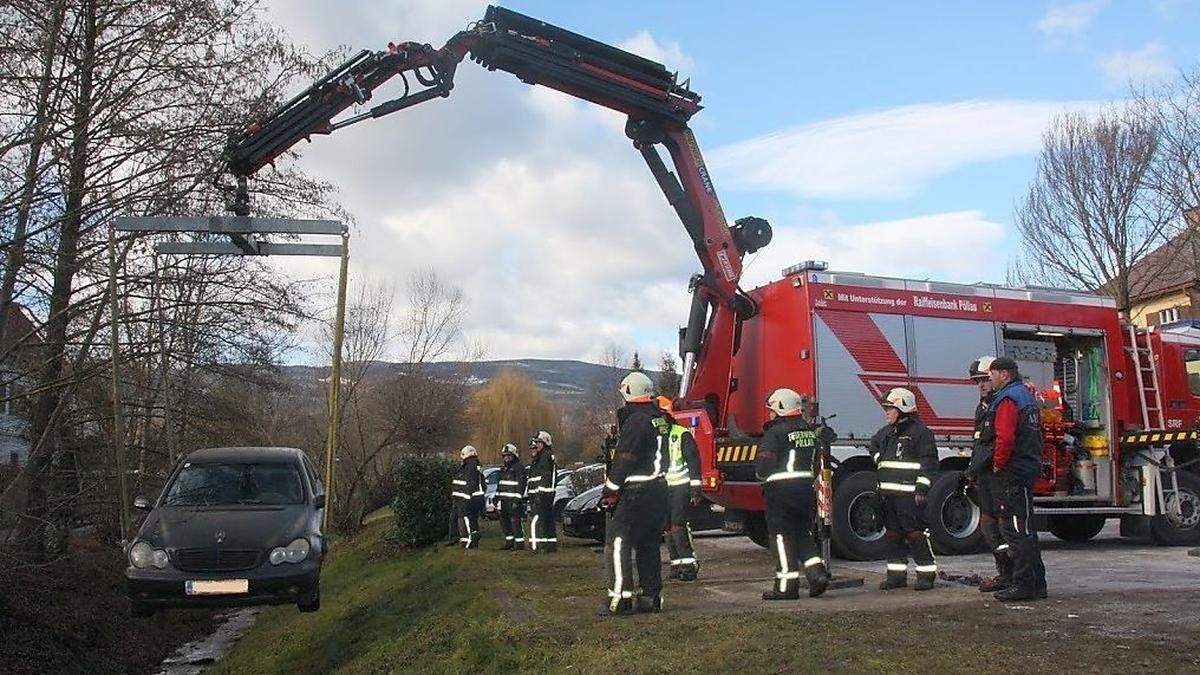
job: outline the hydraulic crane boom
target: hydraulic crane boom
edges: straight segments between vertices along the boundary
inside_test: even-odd
[[[754,303],[738,288],[743,256],[765,246],[771,239],[771,228],[763,218],[742,218],[729,227],[687,120],[701,109],[699,97],[660,64],[507,9],[490,6],[482,20],[452,37],[441,49],[412,42],[390,44],[384,52],[361,51],[322,80],[231,139],[226,150],[227,170],[239,180],[239,192],[232,209],[243,216],[249,213],[245,179],[302,140],[451,94],[456,67],[466,56],[490,70],[508,71],[526,83],[546,86],[628,115],[626,130],[689,234],[705,272],[692,279],[693,302],[687,328],[681,333],[684,390],[694,381],[693,371],[716,323],[732,329],[730,317],[720,322],[718,313],[729,312],[742,321],[756,314]],[[405,84],[402,95],[356,115],[334,121],[345,109],[368,102],[374,90],[398,75]],[[712,380],[721,400],[727,395],[728,370]],[[656,148],[660,143],[667,149],[676,173],[668,170]],[[415,91],[408,75],[421,87]]]

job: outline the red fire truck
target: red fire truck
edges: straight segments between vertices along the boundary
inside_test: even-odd
[[[683,369],[677,416],[693,426],[701,447],[706,494],[726,509],[729,523],[763,542],[762,495],[751,465],[765,419],[768,392],[784,385],[816,397],[838,434],[833,496],[833,545],[844,557],[873,558],[881,554],[882,534],[873,506],[873,467],[861,447],[883,420],[877,401],[888,388],[904,385],[917,393],[920,414],[941,439],[943,472],[933,488],[929,507],[936,546],[949,553],[978,549],[978,509],[954,490],[968,454],[976,393],[965,375],[969,363],[980,355],[1003,354],[1016,358],[1036,389],[1053,391],[1061,404],[1046,413],[1045,465],[1035,504],[1049,531],[1077,541],[1096,535],[1106,519],[1120,517],[1123,532],[1147,531],[1163,543],[1191,543],[1200,539],[1200,480],[1180,467],[1195,462],[1200,383],[1200,334],[1189,329],[1140,331],[1123,324],[1110,299],[1054,290],[957,285],[829,272],[815,262],[787,269],[782,280],[748,292],[739,287],[743,257],[770,243],[772,229],[764,219],[746,216],[729,225],[688,122],[701,108],[700,97],[661,64],[501,7],[488,7],[484,17],[437,48],[414,42],[391,43],[385,51],[361,51],[296,97],[234,134],[225,150],[225,170],[236,179],[230,211],[250,216],[249,178],[301,141],[451,95],[456,69],[464,58],[626,115],[626,132],[682,223],[704,271],[691,279],[692,302],[680,340]],[[366,108],[376,89],[398,77],[404,84],[401,96]],[[420,168],[421,157],[397,160],[397,181]],[[357,105],[360,111],[335,119]]]
[[[967,376],[967,366],[981,355],[1007,355],[1016,359],[1027,384],[1045,396],[1043,471],[1035,486],[1035,507],[1043,528],[1064,539],[1078,541],[1094,537],[1109,518],[1120,518],[1122,534],[1147,533],[1163,544],[1189,544],[1200,540],[1200,478],[1184,469],[1196,469],[1195,427],[1200,420],[1200,329],[1186,325],[1138,330],[1122,320],[1111,298],[1056,289],[954,284],[827,271],[824,263],[810,262],[785,269],[781,280],[748,292],[762,312],[737,326],[732,352],[730,391],[716,417],[726,421],[728,435],[702,444],[705,486],[710,498],[727,508],[730,520],[761,544],[764,537],[761,490],[753,475],[755,436],[766,420],[764,393],[785,385],[816,397],[836,434],[833,506],[833,546],[844,557],[866,559],[882,556],[882,528],[873,505],[874,467],[863,447],[884,421],[878,401],[892,387],[904,386],[916,393],[919,415],[939,439],[942,473],[931,488],[929,503],[931,537],[943,553],[962,553],[981,549],[978,508],[956,490],[970,451],[978,392]]]

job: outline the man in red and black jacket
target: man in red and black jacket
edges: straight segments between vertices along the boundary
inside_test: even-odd
[[[1020,379],[1016,362],[1008,357],[998,357],[990,364],[989,373],[994,392],[988,412],[994,436],[992,466],[1002,488],[998,496],[1002,535],[1009,546],[1013,566],[1010,588],[997,592],[995,598],[1004,601],[1025,601],[1047,597],[1045,574],[1037,534],[1029,522],[1033,509],[1032,485],[1040,470],[1042,451],[1042,439],[1040,427],[1040,405]]]

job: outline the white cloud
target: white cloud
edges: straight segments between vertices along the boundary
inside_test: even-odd
[[[464,290],[470,301],[466,337],[486,347],[489,358],[552,357],[599,359],[605,346],[614,343],[656,361],[658,351],[671,345],[688,306],[686,283],[700,267],[681,225],[623,132],[624,117],[547,89],[527,86],[505,72],[490,73],[467,61],[459,67],[452,96],[340,131],[301,147],[300,167],[335,183],[342,203],[358,220],[351,241],[351,278],[395,281],[400,292],[409,273],[431,267]],[[333,4],[310,0],[294,3],[277,0],[283,24],[298,31],[314,50],[344,44],[378,49],[389,40],[416,39],[438,45],[469,20],[482,17],[484,2],[337,2],[336,13],[348,17],[349,26],[334,17]],[[676,45],[657,41],[646,32],[628,40],[650,58],[662,58],[674,68],[692,62]],[[335,264],[297,260],[282,263],[302,276],[328,275]],[[398,85],[379,89],[377,101],[396,95]]]
[[[1085,0],[1066,4],[1054,4],[1049,7],[1044,15],[1033,24],[1034,28],[1046,36],[1051,38],[1064,37],[1073,37],[1081,35],[1088,29],[1099,12],[1108,4],[1106,0]]]
[[[987,219],[981,211],[961,211],[932,214],[901,219],[858,224],[826,222],[816,226],[777,225],[772,243],[760,252],[747,273],[744,286],[760,285],[778,279],[781,270],[804,260],[825,260],[831,269],[899,277],[924,278],[969,283],[998,277],[1003,274],[1003,260],[989,255],[989,251],[999,250],[1005,235],[1004,225]]]
[[[682,74],[685,78],[694,71],[695,63],[693,59],[686,54],[678,43],[672,42],[660,42],[646,30],[642,30],[633,36],[621,42],[617,46],[623,49],[666,66],[668,70]]]
[[[712,165],[722,184],[741,189],[787,192],[805,198],[854,199],[893,199],[909,196],[921,190],[929,180],[971,164],[1033,153],[1040,147],[1041,135],[1051,118],[1067,109],[1094,109],[1098,104],[1087,102],[997,101],[969,101],[956,103],[910,105],[877,112],[835,118],[780,131],[718,148],[712,155]]]
[[[1176,71],[1167,53],[1165,46],[1157,42],[1149,42],[1140,49],[1128,51],[1118,51],[1100,58],[1100,65],[1106,77],[1114,83],[1122,85],[1137,84],[1152,84],[1165,81],[1172,78]]]

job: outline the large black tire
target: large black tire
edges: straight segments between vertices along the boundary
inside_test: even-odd
[[[1103,515],[1093,514],[1085,514],[1083,515],[1070,515],[1048,516],[1047,525],[1050,532],[1059,539],[1068,542],[1085,542],[1095,537],[1103,528],[1107,520]]]
[[[980,528],[981,512],[978,505],[957,490],[963,472],[958,470],[942,471],[933,482],[927,494],[925,515],[931,542],[936,552],[945,555],[962,555],[984,551],[987,547]]]
[[[1183,545],[1189,546],[1200,543],[1200,478],[1186,471],[1178,471],[1179,499],[1181,510],[1181,519],[1177,523],[1169,515],[1161,515],[1151,518],[1150,529],[1153,540],[1160,545],[1178,546]],[[1170,502],[1177,498],[1167,492],[1171,485],[1169,477],[1164,476],[1164,494]]]
[[[769,538],[765,520],[765,514],[762,512],[751,512],[747,511],[744,516],[744,532],[749,539],[760,547],[765,548],[769,547]]]
[[[876,473],[872,471],[859,471],[846,476],[838,483],[833,495],[832,533],[831,548],[838,557],[853,560],[875,560],[885,558],[886,544],[883,535],[883,524],[879,501],[876,494],[877,480]]]
[[[298,610],[303,613],[317,612],[320,608],[320,597],[319,580],[314,584],[312,589],[298,600],[297,605]]]

